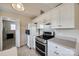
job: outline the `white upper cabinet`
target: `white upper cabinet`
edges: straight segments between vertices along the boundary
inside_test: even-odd
[[[36,20],[38,24],[44,24],[44,25],[48,23],[51,23],[51,28],[75,28],[75,15],[74,17],[75,12],[74,14],[75,10],[74,12],[75,6],[74,8],[75,5],[74,4],[70,4],[69,2],[69,4],[65,3],[66,4],[61,4],[61,5],[53,9],[48,12],[41,15],[34,20],[35,22]]]
[[[74,24],[74,4],[61,4],[61,5],[53,9],[51,13],[52,13],[51,16],[52,29],[53,28],[74,28],[75,27]]]
[[[50,20],[50,15],[48,11],[47,13],[45,13],[39,16],[32,21],[33,23],[44,24],[48,23]]]
[[[60,19],[59,17],[60,24],[58,25],[62,28],[74,28],[75,27],[74,24],[74,4],[63,4],[59,6],[59,15]]]
[[[50,12],[51,25],[52,28],[58,28],[59,20],[59,8],[58,7],[54,9]]]

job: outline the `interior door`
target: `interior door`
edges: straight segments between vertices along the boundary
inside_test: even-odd
[[[9,21],[15,21],[16,22],[16,47],[20,47],[20,21],[18,19],[16,21],[15,20],[11,20],[11,18],[5,17],[2,16],[0,17],[0,50],[3,50],[3,38],[2,37],[3,37],[3,22],[2,22],[5,19]],[[10,19],[10,20],[9,19]]]

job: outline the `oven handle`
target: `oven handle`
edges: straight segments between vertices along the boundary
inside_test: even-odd
[[[46,44],[47,43],[43,43],[37,40],[36,41],[36,42],[45,46]]]

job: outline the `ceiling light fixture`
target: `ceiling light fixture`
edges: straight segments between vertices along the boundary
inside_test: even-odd
[[[22,3],[14,3],[13,2],[12,7],[18,11],[24,11],[24,7]]]

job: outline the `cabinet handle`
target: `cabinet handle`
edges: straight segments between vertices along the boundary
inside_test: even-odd
[[[59,48],[57,46],[54,48]]]
[[[59,53],[55,51],[54,53],[58,55],[59,55]]]

